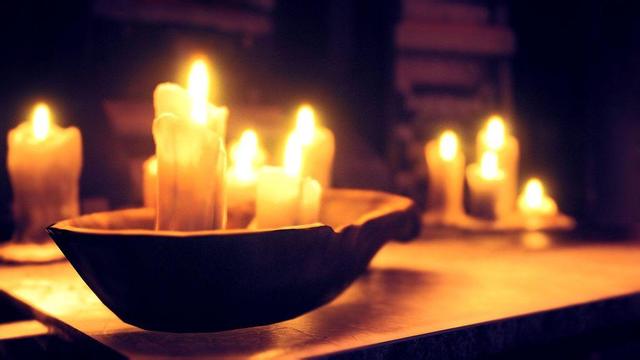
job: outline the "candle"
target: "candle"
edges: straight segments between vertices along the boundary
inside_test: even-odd
[[[316,124],[316,115],[314,110],[310,105],[304,104],[299,107],[296,114],[296,127],[294,132],[298,134],[302,142],[302,165],[301,174],[315,179],[325,188],[330,187],[331,183],[333,161],[335,150],[335,139],[332,131]]]
[[[143,203],[145,207],[155,207],[157,199],[156,200],[157,194],[157,157],[154,155],[145,160],[143,164]]]
[[[430,213],[436,214],[440,220],[445,223],[452,223],[459,219],[464,214],[463,207],[464,173],[465,161],[465,157],[460,148],[458,136],[452,130],[447,130],[442,133],[439,138],[428,142],[425,147],[425,155],[427,166],[429,182],[427,205]]]
[[[503,170],[498,167],[498,157],[496,153],[491,151],[486,151],[481,158],[480,164],[475,163],[467,166],[467,180],[470,192],[470,210],[471,214],[479,217],[490,219],[497,219],[505,215],[506,211],[504,199],[505,174]]]
[[[519,159],[519,144],[516,138],[508,133],[504,119],[498,115],[494,115],[490,117],[485,126],[477,135],[476,148],[478,157],[486,151],[492,151],[497,155],[499,167],[504,171],[505,182],[504,184],[503,205],[507,212],[514,210],[517,193],[518,165]]]
[[[558,209],[555,201],[545,193],[544,187],[541,181],[536,178],[531,178],[526,183],[517,201],[518,209],[523,216],[526,228],[539,228],[545,221],[547,219],[555,217],[558,213]]]
[[[319,220],[322,191],[322,187],[319,182],[309,177],[301,177],[302,163],[302,153],[303,141],[294,131],[289,137],[285,152],[284,167],[265,166],[258,176],[257,190],[255,226],[259,228],[272,228],[295,225],[314,223]]]
[[[258,172],[263,165],[265,156],[264,151],[260,148],[257,135],[254,130],[250,129],[244,131],[237,143],[231,145],[230,155],[231,165],[227,172],[227,191],[229,216],[236,215],[241,218],[245,218],[249,221],[253,218],[255,211],[256,187]],[[242,219],[238,221],[245,223]]]
[[[220,229],[225,227],[226,219],[225,175],[226,165],[226,153],[223,139],[227,112],[226,108],[217,108],[208,103],[208,70],[205,62],[197,59],[192,66],[189,78],[189,88],[186,92],[176,84],[159,84],[154,93],[154,104],[156,113],[153,125],[153,135],[156,146],[158,186],[156,210],[156,230],[177,230],[186,231]]]
[[[7,165],[13,192],[13,209],[16,226],[15,239],[19,242],[43,242],[48,239],[44,228],[57,221],[77,216],[79,212],[79,179],[82,163],[82,146],[81,133],[77,127],[62,128],[51,122],[51,112],[46,104],[40,103],[35,106],[30,120],[11,130],[8,135],[8,148]]]

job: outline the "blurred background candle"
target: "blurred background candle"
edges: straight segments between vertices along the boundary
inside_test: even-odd
[[[502,117],[498,115],[493,115],[488,120],[484,128],[480,130],[477,136],[476,147],[476,153],[479,157],[487,151],[492,151],[497,155],[498,165],[504,172],[504,193],[502,197],[504,204],[500,204],[509,212],[515,210],[515,204],[517,193],[519,153],[519,143],[515,137],[509,134],[506,123]]]
[[[302,152],[303,140],[294,132],[289,136],[285,151],[284,167],[265,166],[259,174],[257,185],[256,211],[255,224],[258,228],[271,228],[312,223],[319,221],[322,192],[322,187],[318,181],[309,177],[301,177],[301,170],[303,165]]]
[[[302,167],[301,174],[315,179],[325,188],[331,187],[333,161],[335,150],[335,140],[333,132],[327,128],[318,125],[316,119],[316,114],[313,108],[307,104],[303,104],[298,109],[296,115],[296,127],[294,132],[298,133],[302,143]]]
[[[157,157],[154,155],[145,160],[143,164],[143,203],[145,207],[155,207],[156,205],[157,189],[158,185],[157,180]]]
[[[238,216],[238,221],[233,222],[242,224],[247,223],[254,217],[255,213],[256,187],[258,173],[263,165],[265,158],[264,151],[261,149],[256,132],[252,129],[248,129],[243,132],[239,140],[230,147],[230,156],[231,164],[227,171],[227,200],[229,217]]]
[[[475,216],[488,219],[497,219],[505,215],[504,200],[503,202],[505,179],[505,174],[503,170],[498,167],[498,158],[495,152],[487,151],[482,154],[480,163],[470,164],[467,168],[467,180],[470,192],[470,213]]]
[[[465,164],[465,157],[461,149],[459,139],[456,133],[450,130],[442,132],[439,138],[428,142],[425,147],[425,154],[429,179],[428,195],[427,204],[429,212],[438,213],[444,223],[454,222],[458,218],[464,214],[463,207],[464,174]]]
[[[226,167],[226,153],[222,136],[222,120],[226,120],[226,108],[222,108],[223,114],[211,114],[212,107],[208,102],[208,70],[205,62],[197,59],[191,67],[188,94],[175,84],[159,84],[154,93],[154,102],[156,113],[153,125],[153,136],[155,141],[158,166],[158,191],[156,211],[156,230],[181,230],[185,231],[219,229],[225,227],[226,219],[225,173]]]
[[[30,119],[10,131],[8,135],[8,149],[7,164],[13,192],[13,211],[16,228],[14,239],[19,242],[44,242],[47,238],[45,227],[59,220],[75,217],[79,214],[79,187],[78,183],[82,165],[82,145],[81,134],[78,128],[74,127],[61,128],[52,122],[50,109],[46,104],[40,103],[35,106]]]

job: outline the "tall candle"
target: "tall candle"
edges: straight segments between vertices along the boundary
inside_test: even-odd
[[[504,195],[505,175],[504,171],[498,167],[498,157],[493,151],[487,151],[482,155],[480,163],[470,164],[467,168],[467,180],[470,192],[470,213],[478,217],[490,219],[497,219],[505,215],[507,209],[505,209]]]
[[[287,226],[313,223],[319,220],[322,192],[322,187],[318,181],[309,177],[301,177],[302,161],[302,140],[293,132],[288,140],[285,152],[285,167],[264,167],[259,174],[257,185],[257,192],[255,225],[259,228],[273,228]]]
[[[425,156],[427,164],[429,183],[427,205],[430,212],[438,215],[442,222],[447,223],[453,223],[464,214],[463,205],[464,175],[465,157],[460,147],[458,137],[452,130],[447,130],[442,133],[439,138],[428,142],[425,147]]]
[[[294,131],[298,134],[302,141],[302,165],[301,174],[315,179],[325,188],[330,187],[332,178],[332,169],[335,150],[335,138],[333,132],[327,128],[317,125],[316,114],[313,108],[309,105],[304,104],[299,107],[296,114],[296,127]]]
[[[154,103],[156,114],[153,124],[153,134],[156,145],[156,154],[158,161],[158,190],[156,210],[156,230],[179,230],[186,231],[216,229],[224,228],[226,223],[226,204],[225,185],[226,153],[223,139],[227,113],[226,108],[217,108],[208,103],[208,71],[205,61],[198,60],[193,63],[189,78],[189,88],[187,92],[176,84],[159,84],[154,93]]]
[[[157,189],[158,185],[157,174],[157,157],[153,155],[143,162],[143,203],[145,207],[150,207],[152,208],[156,206]]]
[[[79,179],[82,163],[82,143],[80,130],[75,127],[62,128],[52,123],[50,110],[46,104],[40,103],[35,106],[30,120],[9,131],[7,165],[13,192],[13,212],[16,225],[15,240],[19,242],[45,242],[48,238],[45,231],[45,227],[59,220],[75,217],[79,214]]]
[[[498,115],[493,115],[489,119],[483,129],[478,133],[476,143],[476,153],[479,157],[486,151],[493,151],[497,155],[499,167],[504,171],[505,178],[503,200],[505,203],[501,205],[505,207],[507,212],[512,212],[515,208],[515,204],[517,193],[518,174],[519,152],[519,142],[513,135],[509,134],[504,119]]]
[[[230,149],[230,154],[231,164],[227,172],[227,191],[229,216],[238,215],[250,221],[255,214],[256,186],[259,171],[264,163],[264,152],[260,147],[257,135],[254,130],[248,129],[243,132],[238,142],[232,145]],[[243,220],[239,220],[243,224]]]

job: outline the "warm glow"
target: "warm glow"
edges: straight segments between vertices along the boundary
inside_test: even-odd
[[[45,139],[50,130],[51,122],[51,113],[49,107],[44,103],[38,103],[34,108],[32,115],[32,125],[33,135],[35,139],[40,141]]]
[[[480,166],[480,173],[481,177],[488,180],[492,180],[497,179],[502,176],[503,172],[499,169],[498,162],[498,158],[495,152],[489,151],[485,151],[482,156]]]
[[[296,119],[296,128],[295,130],[299,135],[303,144],[307,145],[312,142],[315,134],[315,113],[313,109],[310,105],[305,104],[300,106],[297,112]]]
[[[157,176],[157,166],[158,168],[157,161],[157,157],[155,156],[153,156],[146,160],[144,165],[146,168],[148,173],[155,176],[156,174]]]
[[[506,137],[506,130],[505,123],[502,117],[497,115],[493,115],[488,121],[485,130],[484,138],[484,142],[490,149],[495,151],[500,150],[504,146]]]
[[[302,158],[303,142],[299,134],[295,131],[290,134],[285,149],[284,164],[284,168],[286,173],[292,176],[296,176],[300,175],[302,168]]]
[[[452,161],[456,157],[458,149],[459,143],[457,135],[451,130],[446,130],[440,135],[439,142],[439,153],[441,158],[446,161]]]
[[[549,215],[557,213],[557,206],[554,200],[547,196],[542,182],[536,178],[532,178],[526,182],[524,189],[518,200],[518,206],[521,211],[525,213],[529,213],[536,212],[534,213]]]
[[[237,179],[241,181],[251,181],[255,179],[257,175],[255,164],[259,158],[260,152],[258,144],[258,138],[256,133],[253,129],[248,129],[243,132],[238,142],[231,147],[231,156],[234,168],[234,173]]]
[[[207,120],[207,111],[209,91],[209,76],[207,66],[205,60],[199,59],[193,62],[189,75],[188,82],[188,92],[192,99],[192,110],[191,114],[194,121],[200,124],[205,124]]]

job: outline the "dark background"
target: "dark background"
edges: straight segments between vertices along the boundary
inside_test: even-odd
[[[578,218],[583,225],[626,227],[638,223],[640,156],[640,15],[634,1],[474,1],[508,8],[510,26],[516,35],[517,49],[512,59],[515,132],[522,143],[522,173],[544,175],[561,208]],[[176,62],[166,56],[167,29],[161,25],[116,23],[95,16],[91,1],[40,2],[28,0],[1,5],[0,104],[0,213],[6,225],[10,214],[10,189],[5,168],[6,132],[25,119],[33,102],[41,98],[52,102],[57,121],[82,127],[85,159],[81,187],[82,196],[106,196],[115,207],[126,205],[126,175],[111,150],[114,140],[101,105],[103,98],[123,97],[150,101],[154,84],[174,78]],[[386,157],[388,134],[395,121],[393,84],[393,32],[402,4],[394,1],[308,1],[276,0],[271,16],[274,28],[267,45],[272,52],[255,51],[221,64],[221,74],[247,74],[226,91],[222,100],[231,103],[245,101],[250,97],[287,107],[308,98],[325,110],[331,128],[347,127],[359,133],[382,159]],[[208,36],[208,32],[186,26],[178,29],[196,37]],[[240,6],[234,1],[199,1],[233,7]],[[267,87],[250,93],[246,88],[255,82]],[[251,71],[238,71],[244,64]],[[9,228],[3,225],[5,238]]]

